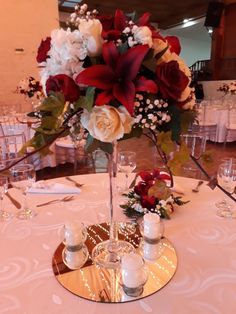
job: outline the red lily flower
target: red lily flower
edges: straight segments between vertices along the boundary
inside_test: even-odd
[[[102,24],[103,28],[102,35],[103,38],[109,41],[110,40],[116,40],[120,38],[121,36],[122,31],[124,30],[128,22],[128,20],[124,13],[120,10],[116,10],[114,17],[112,16],[100,16],[99,19]]]
[[[148,45],[139,45],[127,50],[124,54],[120,54],[113,42],[109,42],[104,44],[103,45],[103,57],[106,64],[104,65],[95,65],[87,68],[78,75],[75,80],[79,84],[83,84],[93,86],[103,90],[98,96],[96,100],[96,105],[103,105],[115,98],[132,114],[133,113],[135,92],[135,84],[134,82],[143,60],[149,49]]]

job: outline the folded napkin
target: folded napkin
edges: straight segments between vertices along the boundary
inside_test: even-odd
[[[55,183],[43,181],[39,181],[35,183],[34,183],[30,189],[29,188],[28,193],[43,194],[79,194],[81,190],[79,188],[59,183]]]

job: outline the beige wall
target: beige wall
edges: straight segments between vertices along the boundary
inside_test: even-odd
[[[14,92],[19,81],[27,76],[31,75],[38,79],[38,72],[36,58],[37,49],[42,39],[50,35],[52,29],[57,28],[59,24],[57,0],[0,0],[1,4],[0,17],[0,106],[5,104],[14,105],[21,104],[22,108],[22,111],[29,110],[30,106],[30,101],[26,101],[23,96],[15,93]],[[15,52],[15,48],[23,48],[24,52],[20,54]]]

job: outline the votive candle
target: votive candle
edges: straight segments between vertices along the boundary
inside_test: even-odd
[[[128,287],[129,288],[135,288],[139,287],[144,284],[145,280],[144,275],[143,265],[144,266],[142,257],[139,255],[135,253],[131,253],[129,254],[125,254],[122,258],[121,267],[122,279],[124,286]]]
[[[65,225],[65,240],[66,246],[75,246],[83,242],[83,231],[84,227],[82,223],[74,222],[67,222]]]
[[[160,237],[161,228],[160,221],[160,217],[158,214],[152,213],[148,213],[144,215],[144,230],[143,232],[144,238],[152,239],[156,239],[159,237]]]

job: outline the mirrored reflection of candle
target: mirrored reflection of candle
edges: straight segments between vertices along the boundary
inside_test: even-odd
[[[160,237],[161,232],[160,217],[158,214],[152,213],[148,213],[144,215],[144,220],[143,222],[144,226],[144,230],[143,232],[144,238],[152,239],[156,239]]]
[[[65,225],[65,240],[66,246],[75,246],[83,242],[84,240],[83,232],[84,228],[83,224],[79,222],[67,222]]]
[[[145,277],[146,275],[144,271],[144,264],[143,260],[141,256],[135,253],[129,253],[131,254],[126,254],[122,257],[121,268],[122,280],[124,285],[129,288],[135,288],[139,287],[145,283],[146,279]]]
[[[143,255],[144,259],[149,260],[154,260],[158,259],[161,255],[163,250],[163,244],[160,242],[156,244],[151,244],[145,241],[143,243]]]

